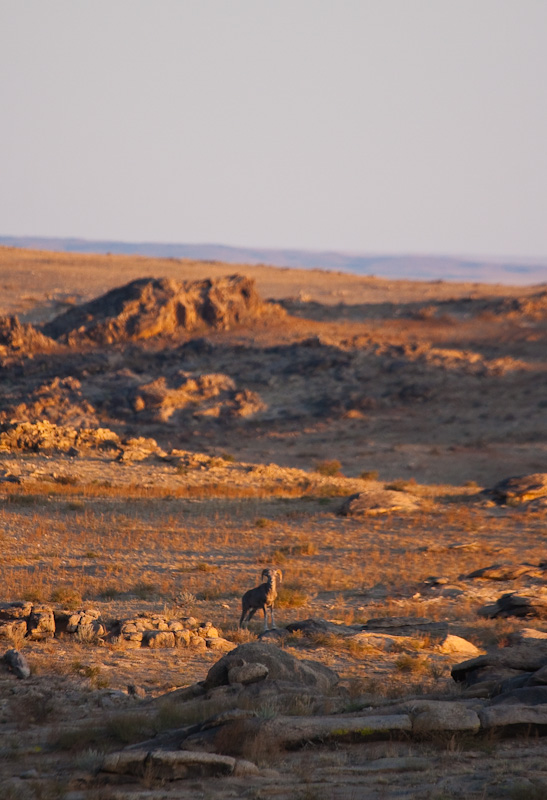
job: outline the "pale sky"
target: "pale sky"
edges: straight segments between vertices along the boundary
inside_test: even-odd
[[[0,235],[77,236],[82,238],[343,250],[365,253],[403,253],[547,257],[547,1],[539,0],[0,0]]]

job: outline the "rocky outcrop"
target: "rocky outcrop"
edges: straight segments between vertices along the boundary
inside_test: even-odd
[[[279,307],[263,302],[256,290],[254,281],[240,274],[220,278],[191,282],[178,282],[172,279],[143,278],[117,288],[90,302],[70,309],[45,325],[43,330],[46,335],[57,340],[70,343],[90,341],[102,344],[151,338],[157,336],[168,336],[205,327],[227,329],[235,325],[266,317],[278,317],[284,313]]]
[[[24,355],[33,354],[39,352],[50,352],[55,346],[55,342],[50,338],[37,330],[30,324],[20,322],[17,316],[0,316],[0,356],[10,354]]]
[[[70,425],[78,427],[100,427],[95,407],[83,396],[80,380],[70,376],[65,378],[55,377],[52,381],[44,383],[38,387],[22,401],[6,405],[0,412],[0,422],[27,422],[34,423],[38,420],[63,425]]]
[[[115,433],[107,428],[94,428],[59,426],[46,420],[40,422],[4,423],[0,424],[0,451],[23,451],[41,453],[66,453],[70,455],[77,455],[79,451],[95,450],[116,455],[119,460],[140,460],[153,455],[163,456],[164,454],[154,439],[141,437],[122,439]]]

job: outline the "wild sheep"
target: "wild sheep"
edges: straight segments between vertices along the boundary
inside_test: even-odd
[[[262,571],[261,578],[266,580],[260,585],[247,591],[242,598],[242,612],[238,627],[243,627],[244,620],[248,623],[256,612],[261,608],[264,615],[264,630],[268,630],[267,619],[267,611],[269,608],[271,620],[271,627],[275,629],[274,614],[274,603],[277,596],[277,590],[276,585],[278,580],[282,582],[282,573],[280,569],[267,568]]]

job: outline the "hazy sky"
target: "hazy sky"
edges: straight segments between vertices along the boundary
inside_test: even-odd
[[[547,1],[541,0],[0,0],[0,234],[63,236],[107,239],[351,250],[367,252],[547,256]]]

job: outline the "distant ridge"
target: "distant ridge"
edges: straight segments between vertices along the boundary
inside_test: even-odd
[[[547,256],[544,260],[528,259],[479,258],[425,255],[369,255],[331,251],[313,251],[294,249],[276,249],[236,247],[217,244],[180,244],[143,242],[95,241],[76,238],[60,238],[21,236],[0,236],[0,245],[14,247],[64,252],[137,255],[162,258],[174,258],[244,264],[264,264],[288,268],[319,269],[394,279],[423,280],[438,280],[519,285],[547,283]]]

